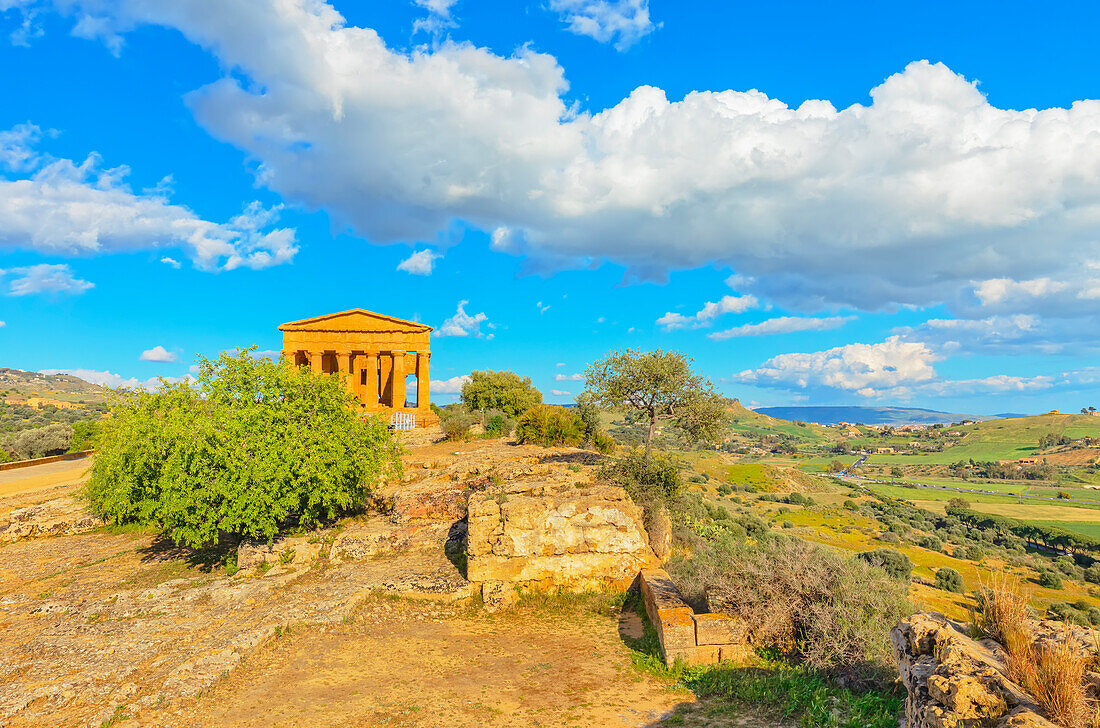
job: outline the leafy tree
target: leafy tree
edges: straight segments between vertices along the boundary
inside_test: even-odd
[[[941,567],[936,571],[935,578],[936,587],[943,590],[955,593],[963,593],[964,589],[964,584],[960,573],[955,569],[948,567]]]
[[[960,497],[953,497],[948,499],[946,509],[969,510],[970,504],[968,501]]]
[[[891,548],[879,548],[871,551],[859,553],[856,557],[884,570],[892,577],[901,581],[909,581],[912,570],[912,563],[907,555]]]
[[[640,412],[648,421],[644,455],[648,459],[652,446],[652,440],[658,420],[672,420],[694,440],[715,440],[726,421],[725,403],[722,397],[714,391],[710,381],[692,372],[690,359],[677,352],[652,351],[644,353],[628,348],[592,364],[586,369],[586,391],[596,403],[609,407],[626,407]]]
[[[1039,573],[1038,584],[1041,587],[1051,589],[1062,589],[1062,583],[1060,577],[1052,571],[1047,571],[1045,570]]]
[[[198,548],[216,541],[221,532],[271,541],[283,525],[313,526],[361,504],[375,486],[400,470],[397,443],[380,418],[357,418],[351,406],[353,400],[339,379],[253,357],[250,349],[212,361],[201,357],[196,382],[162,383],[159,392],[138,391],[117,394],[112,416],[104,422],[99,452],[86,491],[94,513],[113,522],[157,525],[176,542]]]
[[[28,459],[61,454],[68,451],[73,439],[73,427],[66,423],[57,423],[25,430],[4,437],[4,447],[11,450],[18,459]]]
[[[532,383],[530,377],[522,377],[510,371],[493,371],[488,370],[471,372],[469,381],[464,384],[461,391],[461,400],[470,411],[485,409],[498,409],[513,417],[518,417],[534,406],[542,403],[542,394]]]

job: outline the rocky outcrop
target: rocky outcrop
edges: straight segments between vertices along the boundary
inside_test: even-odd
[[[66,497],[23,508],[16,509],[0,515],[0,543],[10,543],[20,539],[85,533],[103,525],[103,521],[89,513],[81,502],[71,497]]]
[[[892,639],[902,681],[908,692],[905,705],[904,728],[1055,728],[1041,713],[1030,696],[1006,676],[1003,649],[993,640],[974,641],[963,626],[937,613],[919,613],[906,618],[892,631]]]
[[[649,546],[641,511],[621,487],[605,485],[578,487],[561,484],[535,484],[518,489],[497,489],[471,494],[468,509],[468,576],[473,582],[563,587],[573,589],[595,588],[610,582],[626,587],[640,570],[654,564],[655,557]],[[488,588],[494,596],[500,592],[494,584]]]

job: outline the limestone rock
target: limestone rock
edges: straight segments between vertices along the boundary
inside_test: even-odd
[[[26,538],[79,534],[93,530],[104,524],[101,520],[88,512],[80,501],[70,497],[51,500],[37,505],[12,510],[0,516],[0,543],[10,543]]]
[[[1004,654],[997,645],[989,641],[979,642],[970,638],[963,626],[937,613],[921,613],[905,618],[891,633],[902,682],[907,689],[904,728],[967,728],[974,726],[997,728],[1052,728],[1052,724],[1040,714],[1031,697],[1005,675]]]
[[[603,485],[582,489],[560,484],[535,484],[521,490],[476,492],[470,496],[468,523],[468,575],[471,581],[534,582],[560,586],[586,588],[609,580],[628,584],[639,570],[655,561],[644,530],[641,510],[620,487]]]

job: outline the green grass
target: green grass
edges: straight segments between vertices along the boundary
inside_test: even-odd
[[[803,667],[793,666],[777,661],[769,661],[762,666],[741,668],[720,666],[687,671],[680,681],[702,698],[727,700],[734,703],[761,706],[786,721],[796,722],[804,728],[893,728],[897,726],[903,703],[901,697],[894,692],[879,690],[856,692],[838,686],[827,678]]]
[[[756,707],[785,721],[796,722],[803,728],[896,728],[903,706],[902,698],[895,690],[877,689],[854,691],[839,686],[827,677],[807,668],[789,664],[781,659],[760,657],[756,665],[741,667],[724,664],[688,668],[679,663],[667,667],[662,659],[656,630],[646,617],[638,596],[631,594],[626,607],[636,609],[644,623],[644,635],[636,640],[626,639],[634,666],[639,670],[674,680],[709,702],[708,712],[725,712],[722,708],[740,705]],[[676,723],[677,716],[672,716],[667,722]]]
[[[1100,523],[1062,522],[1053,522],[1043,521],[1044,525],[1050,525],[1055,526],[1084,535],[1100,539]]]

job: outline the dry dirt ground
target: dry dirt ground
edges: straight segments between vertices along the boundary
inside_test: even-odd
[[[572,480],[590,477],[591,455],[578,451],[520,447],[494,440],[442,446],[420,432],[408,445],[406,480],[392,491],[399,505],[391,515],[362,516],[275,547],[287,556],[265,567],[243,569],[236,576],[148,533],[104,529],[63,535],[88,514],[71,514],[82,470],[29,468],[0,482],[0,519],[22,513],[14,541],[0,546],[0,726],[545,726],[752,725],[768,723],[753,715],[696,703],[691,695],[632,667],[618,614],[561,608],[549,603],[489,616],[470,602],[471,587],[444,550],[455,532],[452,494],[487,478]],[[35,519],[49,519],[50,529],[35,530]]]

